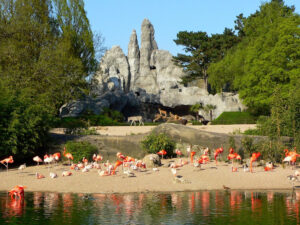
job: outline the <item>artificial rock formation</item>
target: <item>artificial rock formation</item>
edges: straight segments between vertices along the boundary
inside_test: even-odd
[[[99,70],[95,75],[93,79],[93,94],[97,96],[97,101],[88,100],[97,106],[105,105],[111,108],[111,104],[106,102],[102,104],[102,99],[107,102],[106,93],[110,92],[112,96],[115,91],[118,95],[113,99],[119,99],[122,92],[125,96],[131,93],[127,106],[121,103],[122,107],[121,112],[125,108],[127,109],[138,102],[140,106],[142,104],[152,104],[173,108],[177,106],[189,106],[200,102],[204,105],[210,104],[218,106],[213,113],[213,118],[217,117],[224,111],[240,111],[245,108],[240,101],[237,95],[230,93],[225,94],[209,95],[206,89],[194,86],[190,87],[183,86],[180,82],[183,75],[184,77],[184,71],[173,63],[171,54],[167,51],[163,50],[159,50],[154,37],[155,32],[153,26],[147,18],[142,22],[141,31],[141,42],[140,49],[135,29],[131,35],[128,47],[128,56],[125,55],[119,46],[114,46],[104,54],[101,60]],[[77,112],[75,106],[77,103],[79,109],[83,108],[84,103],[78,101],[72,105],[66,105],[65,109],[71,108]],[[97,109],[95,112],[99,112],[98,107],[89,107]],[[209,119],[209,115],[204,115],[205,119]]]

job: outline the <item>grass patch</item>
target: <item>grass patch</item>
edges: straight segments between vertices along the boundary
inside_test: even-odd
[[[212,121],[213,126],[214,125],[221,124],[256,124],[256,122],[257,118],[252,115],[248,112],[223,112],[219,117]]]

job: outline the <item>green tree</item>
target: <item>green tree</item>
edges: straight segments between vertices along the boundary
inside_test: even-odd
[[[68,50],[70,54],[78,57],[82,62],[86,74],[90,74],[96,70],[97,62],[95,58],[95,52],[93,38],[93,34],[90,27],[89,21],[86,15],[84,8],[84,0],[54,0],[55,12],[57,15],[57,21],[58,27],[61,32],[62,39],[68,43]]]
[[[245,35],[241,42],[227,53],[225,57],[220,61],[210,65],[208,72],[210,74],[209,81],[213,89],[220,91],[225,85],[229,85],[232,90],[238,90],[240,96],[253,113],[264,114],[268,115],[270,112],[270,105],[273,92],[276,88],[280,88],[282,96],[287,96],[291,88],[299,77],[300,69],[300,50],[298,46],[300,45],[300,18],[298,14],[294,13],[294,8],[285,6],[282,1],[274,1],[260,5],[260,10],[243,20],[244,24],[243,31]]]
[[[207,90],[208,86],[207,80],[208,76],[207,70],[210,63],[215,62],[223,58],[225,52],[237,43],[239,39],[234,33],[231,29],[225,28],[223,34],[215,34],[208,36],[206,32],[192,32],[182,31],[177,34],[177,39],[174,40],[175,43],[182,46],[186,54],[177,54],[173,59],[175,63],[183,68],[186,74],[182,79],[182,83],[186,84],[198,78],[204,79],[206,86]]]
[[[203,107],[204,111],[210,115],[210,121],[212,121],[212,116],[213,110],[215,110],[217,106],[215,105],[210,104],[206,105]]]
[[[188,110],[196,115],[196,120],[199,121],[199,110],[203,108],[202,104],[198,103],[196,104],[195,104],[189,107],[191,108]]]

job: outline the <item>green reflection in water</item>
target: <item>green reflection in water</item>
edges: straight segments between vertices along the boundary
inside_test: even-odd
[[[124,194],[93,194],[89,195],[79,194],[69,194],[47,193],[41,192],[25,193],[25,200],[11,200],[6,193],[0,192],[0,224],[113,224],[244,224],[268,224],[272,225],[277,224],[300,224],[299,212],[300,200],[300,191],[293,194],[290,192],[278,192],[270,191],[266,192],[236,191],[203,191],[199,192],[150,193]]]

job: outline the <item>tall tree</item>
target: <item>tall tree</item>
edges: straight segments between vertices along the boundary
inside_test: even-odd
[[[55,12],[57,15],[57,20],[59,28],[61,31],[62,38],[68,43],[69,43],[68,50],[71,54],[76,56],[81,59],[84,67],[85,72],[88,74],[96,70],[97,63],[95,57],[95,52],[93,40],[93,34],[90,27],[89,21],[86,15],[84,8],[84,4],[83,0],[54,0],[55,6]]]
[[[234,48],[229,51],[224,59],[216,63],[211,64],[209,69],[210,77],[209,81],[216,90],[220,90],[225,85],[229,83],[232,89],[239,91],[240,96],[248,107],[254,112],[260,114],[269,114],[270,110],[273,91],[277,88],[281,89],[281,93],[285,98],[291,89],[291,85],[295,84],[299,78],[300,70],[300,38],[300,16],[294,12],[294,7],[285,6],[282,1],[275,1],[261,5],[260,10],[243,21],[245,25],[243,29],[245,36],[241,42]]]
[[[179,54],[173,58],[175,63],[183,68],[187,75],[182,78],[182,83],[186,84],[198,78],[203,78],[206,85],[207,90],[208,86],[207,80],[208,76],[207,70],[210,63],[218,61],[224,57],[225,52],[237,43],[239,39],[238,38],[231,29],[225,28],[223,34],[215,34],[208,36],[206,32],[191,32],[183,31],[178,33],[177,38],[173,41],[178,45],[182,45],[184,50],[186,54]]]

